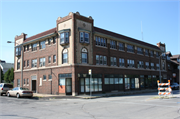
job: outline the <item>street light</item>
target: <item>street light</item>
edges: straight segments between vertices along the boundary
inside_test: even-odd
[[[20,44],[21,48],[21,87],[23,87],[23,44]],[[17,42],[7,41],[7,43],[15,43]],[[14,50],[14,54],[15,56],[15,52]]]
[[[159,58],[159,69],[160,67],[159,72],[160,83],[162,83],[161,80],[161,69],[160,60],[161,56],[165,55],[165,53],[162,53]],[[163,59],[164,59],[164,58],[163,57]]]

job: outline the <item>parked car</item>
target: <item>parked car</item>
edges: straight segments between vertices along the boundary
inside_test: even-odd
[[[179,84],[177,83],[173,83],[170,85],[172,89],[179,89]]]
[[[6,94],[7,91],[12,89],[13,87],[13,85],[9,83],[0,83],[0,95],[3,96],[1,95]]]
[[[24,97],[30,97],[30,99],[33,95],[33,92],[31,91],[27,88],[20,87],[16,87],[11,90],[9,90],[8,89],[7,94],[8,97],[12,96],[16,96],[17,98]]]

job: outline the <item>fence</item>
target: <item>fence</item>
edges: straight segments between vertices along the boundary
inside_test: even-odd
[[[170,84],[170,80],[168,80],[168,83],[159,83],[159,80],[157,81],[158,85],[158,92],[159,98],[161,95],[166,96],[168,95],[169,97],[171,94]]]

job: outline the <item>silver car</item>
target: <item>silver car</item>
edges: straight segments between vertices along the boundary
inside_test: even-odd
[[[7,94],[8,97],[12,96],[16,96],[17,98],[24,97],[30,97],[30,99],[33,95],[33,92],[31,91],[27,88],[20,87],[16,87],[11,90],[9,90],[8,89]]]
[[[13,85],[9,83],[0,83],[0,95],[3,96],[1,95],[6,94],[7,91],[12,89],[13,87]]]

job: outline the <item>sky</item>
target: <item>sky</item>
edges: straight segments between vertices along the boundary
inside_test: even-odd
[[[4,60],[8,63],[14,63],[14,43],[7,43],[7,41],[14,41],[15,36],[23,33],[28,34],[27,37],[31,37],[32,36],[50,29],[56,27],[56,21],[58,17],[62,17],[67,16],[70,11],[74,13],[78,11],[82,15],[87,17],[91,15],[94,20],[94,26],[108,30],[123,35],[130,37],[155,45],[159,42],[166,43],[166,51],[170,51],[173,55],[180,54],[180,23],[179,25],[180,17],[180,0],[90,0],[92,1],[84,0],[0,0],[0,59]],[[143,31],[143,37],[141,36]]]

